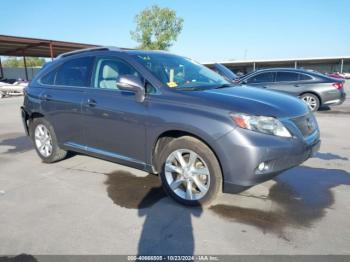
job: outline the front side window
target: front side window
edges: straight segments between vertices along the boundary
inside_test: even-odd
[[[100,58],[97,62],[95,75],[94,82],[94,88],[111,89],[119,89],[117,84],[118,78],[124,75],[132,75],[140,77],[139,73],[130,65],[118,59],[114,58]]]
[[[55,85],[71,86],[82,87],[90,86],[91,73],[93,64],[93,57],[84,57],[70,60],[64,63],[59,67],[55,76],[55,82],[54,80]]]
[[[145,66],[159,81],[170,88],[185,89],[195,89],[215,87],[223,85],[230,85],[230,83],[221,76],[208,68],[189,59],[179,56],[167,54],[161,54],[157,53],[149,54],[135,53],[134,56],[138,62]]]
[[[267,72],[265,73],[261,73],[253,76],[247,80],[247,83],[266,83],[273,82],[274,80],[274,72]]]
[[[283,82],[298,81],[299,77],[299,75],[298,73],[288,72],[277,72],[276,81],[277,82]]]

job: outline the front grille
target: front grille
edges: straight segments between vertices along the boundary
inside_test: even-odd
[[[309,114],[291,119],[298,128],[300,130],[304,137],[311,135],[316,129],[317,128],[317,124],[315,119],[311,112]]]

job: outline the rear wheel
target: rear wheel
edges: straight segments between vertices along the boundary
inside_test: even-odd
[[[304,93],[300,98],[307,104],[310,109],[310,110],[314,112],[318,110],[320,106],[320,102],[319,98],[315,95],[310,93]]]
[[[160,155],[160,160],[162,164],[162,171],[160,177],[164,188],[168,195],[178,202],[183,204],[192,206],[197,205],[206,205],[213,201],[220,191],[222,183],[222,176],[220,166],[213,152],[204,143],[199,140],[189,136],[185,136],[173,140],[163,149]]]
[[[48,121],[43,118],[36,118],[31,121],[29,128],[30,134],[34,144],[36,150],[40,158],[46,163],[52,163],[63,159],[67,156],[67,151],[60,149],[58,145],[56,136],[53,129],[51,125]]]

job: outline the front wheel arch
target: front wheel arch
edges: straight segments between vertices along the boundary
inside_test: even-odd
[[[171,140],[179,138],[183,136],[189,136],[195,138],[199,140],[209,147],[209,149],[213,152],[217,159],[219,163],[222,174],[223,174],[223,171],[221,166],[220,159],[212,146],[204,139],[202,137],[195,134],[191,132],[180,130],[168,130],[160,134],[153,145],[152,152],[152,166],[154,167],[154,171],[158,174],[160,172],[161,168],[161,163],[159,163],[159,155],[162,150],[166,144],[170,142]]]

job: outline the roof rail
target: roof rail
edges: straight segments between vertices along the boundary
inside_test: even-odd
[[[81,53],[96,51],[108,51],[106,50],[113,51],[119,51],[124,50],[126,49],[122,49],[115,47],[102,46],[98,47],[88,48],[76,50],[69,52],[64,53],[59,55],[56,59],[58,59],[69,56]]]

